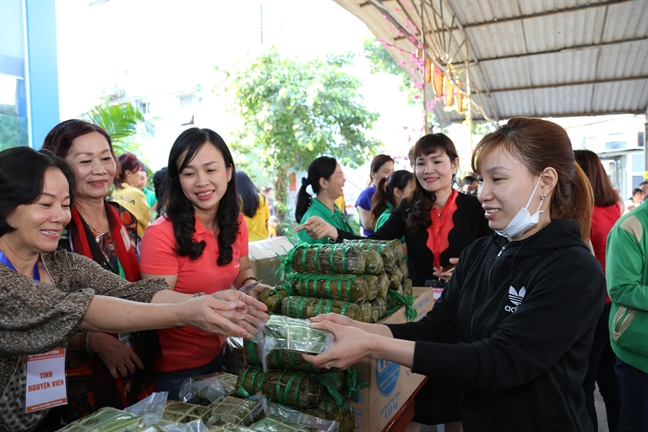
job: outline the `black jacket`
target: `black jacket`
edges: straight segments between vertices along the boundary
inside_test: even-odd
[[[409,277],[412,281],[413,285],[421,287],[425,285],[425,281],[434,278],[433,264],[434,258],[432,251],[427,247],[428,234],[427,230],[422,230],[416,235],[411,234],[406,227],[406,213],[408,206],[407,200],[403,200],[401,204],[391,215],[387,222],[368,238],[383,240],[401,239],[404,235],[407,244]],[[484,216],[483,208],[475,196],[459,193],[456,199],[457,208],[453,215],[454,228],[448,234],[449,247],[441,253],[440,262],[443,267],[448,266],[450,258],[458,258],[461,252],[478,238],[490,235],[494,232],[489,228],[488,223]],[[338,229],[338,237],[342,239],[353,239],[362,238]]]
[[[462,419],[465,431],[591,431],[593,427],[586,411],[582,384],[586,371],[596,321],[603,307],[605,280],[600,265],[581,239],[578,222],[566,219],[553,221],[538,233],[525,240],[510,242],[496,234],[476,241],[462,253],[454,275],[432,310],[418,322],[390,326],[394,337],[416,341],[413,364],[414,372],[459,383],[462,393]]]

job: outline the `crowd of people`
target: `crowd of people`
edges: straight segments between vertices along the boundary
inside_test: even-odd
[[[314,365],[346,368],[367,356],[399,363],[429,378],[415,399],[415,417],[407,430],[416,431],[423,424],[445,424],[446,431],[526,430],[591,431],[598,426],[593,394],[597,385],[604,398],[609,431],[648,431],[648,269],[646,265],[648,210],[633,193],[632,208],[619,197],[595,152],[573,150],[566,132],[551,121],[516,117],[482,139],[471,157],[472,174],[457,179],[460,163],[454,143],[442,133],[424,135],[411,150],[412,171],[394,169],[394,159],[381,153],[371,161],[368,186],[355,202],[363,235],[353,230],[343,204],[344,171],[337,159],[323,155],[312,161],[298,191],[295,215],[299,240],[308,243],[338,243],[346,239],[402,240],[413,286],[442,288],[442,293],[431,311],[417,322],[391,325],[364,324],[333,313],[314,317],[315,326],[333,333],[336,344],[324,354],[303,357]],[[276,236],[275,204],[271,188],[258,189],[246,173],[237,169],[227,144],[211,129],[190,128],[179,135],[170,151],[167,167],[153,174],[154,192],[146,187],[149,178],[144,163],[131,153],[115,155],[110,136],[98,126],[76,118],[56,125],[45,138],[41,151],[18,147],[0,152],[0,294],[2,298],[0,369],[0,431],[50,431],[106,405],[124,409],[154,391],[169,391],[169,399],[178,400],[181,384],[188,378],[222,370],[227,336],[252,337],[266,316],[266,306],[255,298],[264,287],[249,265],[248,242]],[[63,373],[68,370],[68,406],[26,413],[28,356],[63,348],[67,351]],[[255,282],[255,287],[245,293],[238,289]]]

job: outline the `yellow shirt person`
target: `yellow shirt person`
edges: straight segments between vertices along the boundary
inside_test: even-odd
[[[244,215],[248,228],[248,241],[254,241],[261,240],[269,238],[269,234],[267,226],[267,222],[270,217],[270,211],[266,200],[260,192],[258,195],[259,204],[255,213],[251,218],[245,215]]]

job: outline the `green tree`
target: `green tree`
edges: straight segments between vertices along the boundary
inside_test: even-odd
[[[236,133],[238,141],[231,143],[234,149],[243,154],[254,154],[258,156],[258,163],[266,176],[272,180],[279,203],[286,203],[290,172],[306,170],[311,161],[323,154],[337,158],[342,165],[354,167],[360,166],[372,157],[379,142],[365,137],[365,132],[371,129],[378,117],[377,113],[369,111],[363,104],[359,91],[362,83],[345,69],[351,62],[351,56],[329,56],[324,59],[317,58],[307,61],[299,61],[284,57],[273,47],[257,58],[220,71],[223,75],[223,86],[231,100],[231,108],[242,121]],[[286,205],[277,205],[278,218],[283,221],[287,211]]]
[[[136,135],[140,132],[139,125],[144,126],[144,134],[152,136],[156,133],[155,120],[147,120],[139,108],[135,107],[132,103],[127,102],[122,104],[109,105],[108,103],[98,106],[83,114],[81,117],[90,122],[98,125],[105,129],[111,137],[114,149],[117,154],[121,154],[127,152],[137,152],[138,146],[135,140]]]

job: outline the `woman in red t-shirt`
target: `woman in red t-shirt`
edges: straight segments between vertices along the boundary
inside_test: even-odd
[[[147,228],[141,244],[140,263],[143,278],[164,277],[173,290],[198,296],[230,289],[232,285],[237,288],[256,280],[248,258],[248,233],[244,217],[241,213],[236,188],[234,163],[228,147],[219,135],[208,129],[191,128],[182,133],[176,140],[169,154],[166,195],[166,214]],[[178,400],[180,386],[186,378],[220,371],[226,338],[207,334],[188,327],[162,330],[158,331],[162,352],[162,359],[156,363],[158,391],[168,391],[170,400]],[[263,287],[259,285],[254,294]]]
[[[586,406],[595,429],[598,430],[597,418],[594,400],[595,381],[598,384],[599,390],[604,399],[609,430],[613,432],[617,430],[620,408],[620,397],[618,383],[614,368],[615,356],[611,348],[608,323],[611,303],[610,297],[606,294],[605,306],[599,317],[596,328],[592,347],[589,356],[589,366],[583,385],[586,397]],[[595,205],[593,209],[591,228],[591,242],[595,257],[599,260],[605,273],[605,257],[607,237],[612,227],[623,212],[620,195],[619,197],[605,171],[597,154],[588,150],[574,150],[575,159],[587,176],[592,187]]]

